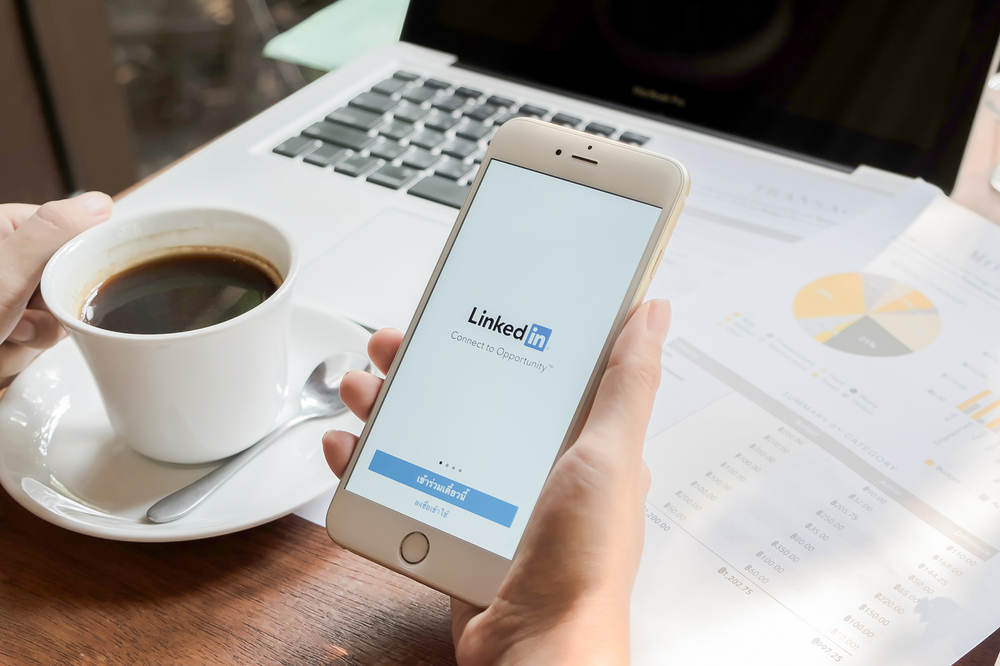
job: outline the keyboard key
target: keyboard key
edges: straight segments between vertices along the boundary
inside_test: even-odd
[[[304,158],[304,161],[315,166],[326,167],[338,161],[346,156],[348,152],[347,149],[335,146],[331,144],[324,144]]]
[[[487,99],[486,104],[504,108],[509,108],[515,104],[514,100],[513,100],[495,95],[493,95]]]
[[[525,104],[520,107],[519,111],[521,114],[530,116],[541,117],[548,113],[547,109],[536,106],[529,104]]]
[[[435,155],[424,149],[417,148],[403,159],[403,165],[420,170],[426,169],[433,165],[440,159],[440,155]]]
[[[470,187],[456,184],[453,180],[433,175],[422,180],[408,190],[409,194],[456,208],[461,208],[469,191]]]
[[[341,125],[327,122],[318,122],[303,131],[304,135],[358,151],[360,151],[374,143],[375,139],[358,130]]]
[[[393,78],[399,79],[407,82],[411,82],[416,80],[420,77],[418,75],[404,70],[400,70],[393,74]]]
[[[406,151],[407,147],[400,144],[395,141],[383,139],[382,141],[374,146],[370,150],[370,155],[389,161],[393,160]]]
[[[651,138],[631,131],[624,131],[619,138],[619,141],[639,146],[641,146],[648,142]]]
[[[582,119],[565,113],[556,113],[551,119],[551,123],[576,128],[582,121]]]
[[[509,120],[514,120],[514,118],[533,118],[536,116],[531,116],[525,113],[518,112],[514,113],[506,113],[501,116],[492,122],[494,127],[499,127]]]
[[[613,134],[616,130],[614,127],[595,122],[591,122],[585,127],[584,131],[593,134],[608,137]]]
[[[454,94],[463,97],[471,99],[477,99],[482,96],[482,92],[478,90],[463,86],[455,90]]]
[[[394,140],[400,140],[410,134],[414,129],[414,124],[398,120],[394,120],[379,129],[379,133],[384,136]]]
[[[439,132],[433,130],[425,129],[410,139],[410,144],[424,148],[431,149],[441,144],[445,140],[445,135]]]
[[[511,120],[515,118],[522,117],[533,117],[517,112],[512,112],[508,113],[504,113],[492,122],[494,126],[498,127]]]
[[[305,136],[297,136],[288,139],[274,148],[272,152],[288,157],[293,158],[318,145],[316,140]]]
[[[337,123],[365,131],[372,129],[382,122],[382,115],[369,112],[358,108],[350,107],[344,107],[333,112],[326,117],[326,121]]]
[[[470,121],[456,132],[456,136],[466,139],[475,141],[485,136],[491,132],[491,128],[481,123]]]
[[[396,106],[397,102],[385,95],[371,92],[366,92],[359,95],[348,103],[349,105],[355,107],[381,114],[390,110]]]
[[[459,122],[459,119],[447,114],[433,111],[432,115],[425,120],[424,127],[441,132],[447,131]]]
[[[440,90],[446,89],[451,87],[450,83],[437,79],[430,78],[425,81],[424,85],[428,87]]]
[[[432,103],[432,107],[448,112],[453,112],[465,105],[467,101],[465,98],[455,95],[451,95],[440,99]]]
[[[406,86],[406,81],[398,78],[389,78],[372,87],[371,91],[385,95],[390,95],[398,91]]]
[[[436,169],[435,174],[442,177],[457,181],[467,174],[472,170],[472,166],[455,159],[449,159],[442,165]]]
[[[394,111],[394,118],[400,120],[411,123],[413,123],[421,119],[427,115],[429,111],[413,104],[404,104]]]
[[[498,107],[488,104],[482,104],[473,107],[465,111],[464,115],[475,120],[484,121],[498,111]]]
[[[355,177],[359,176],[370,170],[375,166],[381,162],[378,159],[359,155],[353,155],[334,168],[336,172]]]
[[[398,189],[414,178],[419,172],[405,167],[386,165],[381,168],[377,171],[368,176],[367,181],[375,183],[393,189]]]
[[[469,156],[477,150],[479,146],[476,142],[470,141],[461,138],[457,138],[453,140],[442,149],[443,154],[462,159]]]
[[[437,90],[424,86],[410,89],[403,94],[403,99],[419,104],[432,98],[437,94]]]

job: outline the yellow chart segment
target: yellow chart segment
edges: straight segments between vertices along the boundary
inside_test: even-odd
[[[798,292],[793,303],[793,314],[807,333],[820,343],[848,353],[869,356],[895,356],[911,353],[927,347],[937,338],[941,328],[941,318],[933,303],[925,295],[906,284],[887,277],[865,273],[841,273],[821,278],[807,285]]]

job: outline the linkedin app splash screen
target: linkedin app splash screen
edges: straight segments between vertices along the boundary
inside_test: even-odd
[[[507,558],[511,559],[662,209],[501,162],[493,159],[449,255],[349,481],[347,490]]]

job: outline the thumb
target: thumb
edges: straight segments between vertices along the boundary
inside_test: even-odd
[[[0,243],[0,339],[4,338],[20,317],[22,311],[37,286],[46,263],[60,247],[81,232],[109,218],[111,213],[112,199],[104,193],[89,192],[74,198],[46,203]]]
[[[576,445],[587,447],[596,446],[606,450],[608,442],[622,443],[624,450],[616,450],[613,457],[630,466],[640,458],[646,431],[661,373],[661,350],[670,324],[671,310],[669,302],[655,299],[640,306],[632,316],[616,342],[584,428]]]

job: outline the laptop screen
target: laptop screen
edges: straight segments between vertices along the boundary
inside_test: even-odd
[[[850,168],[866,164],[905,175],[921,177],[951,191],[1000,32],[1000,1],[984,0],[587,0],[412,0],[402,39],[457,55],[462,65],[765,146]]]

